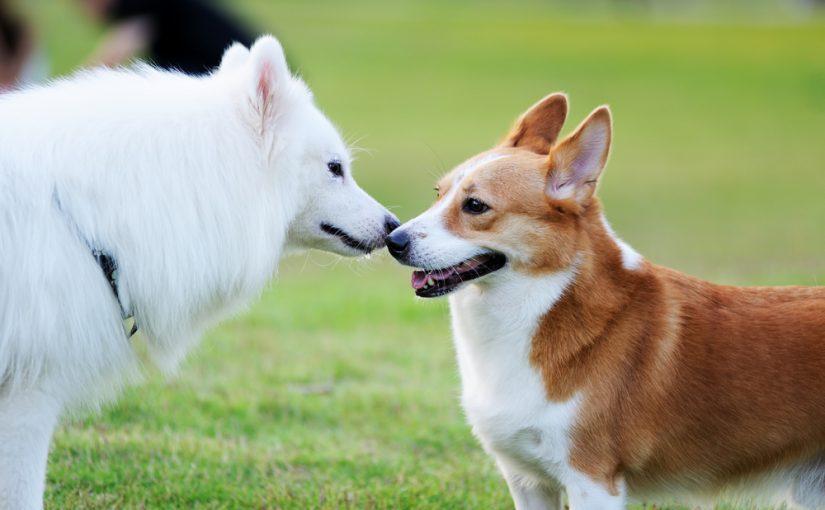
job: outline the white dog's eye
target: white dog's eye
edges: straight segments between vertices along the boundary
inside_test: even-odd
[[[329,162],[328,161],[327,166],[328,170],[336,177],[343,177],[343,170],[341,162],[337,160],[333,160]]]

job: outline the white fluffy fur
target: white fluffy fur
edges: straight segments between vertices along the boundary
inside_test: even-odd
[[[122,324],[118,303],[84,240],[108,251],[118,263],[118,284],[122,305],[133,313],[154,362],[164,370],[172,370],[206,327],[257,297],[275,271],[286,248],[320,248],[351,256],[361,253],[320,230],[320,223],[331,223],[372,249],[382,245],[389,213],[355,184],[349,169],[350,157],[337,131],[313,103],[308,87],[290,75],[278,41],[265,36],[249,50],[238,45],[229,48],[219,71],[201,79],[140,66],[133,70],[93,70],[50,85],[0,97],[0,246],[0,508],[36,508],[41,505],[45,454],[55,420],[63,408],[96,405],[136,376],[138,361]],[[330,160],[341,160],[344,177],[332,176],[326,165]]]

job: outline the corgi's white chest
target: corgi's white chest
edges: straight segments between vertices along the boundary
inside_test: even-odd
[[[456,293],[450,300],[457,357],[462,379],[462,404],[474,432],[488,451],[526,476],[563,476],[568,460],[568,432],[575,420],[578,398],[560,403],[548,402],[542,377],[529,361],[532,340],[541,318],[561,296],[573,277],[573,270],[539,278],[513,275],[490,286],[471,286]]]

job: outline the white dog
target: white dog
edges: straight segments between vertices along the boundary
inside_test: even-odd
[[[200,79],[141,66],[134,70],[95,70],[40,88],[4,96],[0,100],[0,306],[0,509],[41,508],[49,440],[62,411],[79,407],[94,407],[136,376],[138,361],[130,341],[132,320],[145,339],[154,362],[164,370],[172,370],[206,327],[258,295],[272,276],[285,249],[317,248],[345,255],[359,255],[383,246],[385,235],[397,225],[397,219],[356,185],[350,171],[350,156],[336,129],[315,106],[306,85],[290,74],[279,42],[264,36],[249,50],[237,44],[228,50],[218,71]]]

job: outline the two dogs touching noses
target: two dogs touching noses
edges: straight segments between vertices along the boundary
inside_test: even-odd
[[[288,251],[315,248],[353,257],[386,246],[399,262],[415,267],[411,284],[418,297],[449,296],[465,413],[484,448],[495,458],[519,509],[560,508],[563,489],[573,510],[623,508],[627,499],[733,490],[755,480],[769,497],[811,509],[825,507],[825,291],[817,288],[749,289],[715,286],[648,262],[612,233],[594,193],[611,145],[611,113],[605,106],[594,111],[570,136],[558,139],[567,114],[567,97],[553,93],[528,110],[499,145],[461,164],[440,181],[433,207],[404,225],[357,185],[352,175],[350,153],[334,126],[316,107],[308,87],[290,73],[279,42],[264,36],[250,48],[233,45],[213,74],[199,78],[150,68],[86,71],[64,80],[0,97],[0,116],[17,121],[0,124],[0,497],[0,509],[41,509],[50,439],[61,416],[78,408],[94,408],[140,376],[141,361],[121,318],[133,317],[153,364],[171,372],[206,328],[258,296]]]

